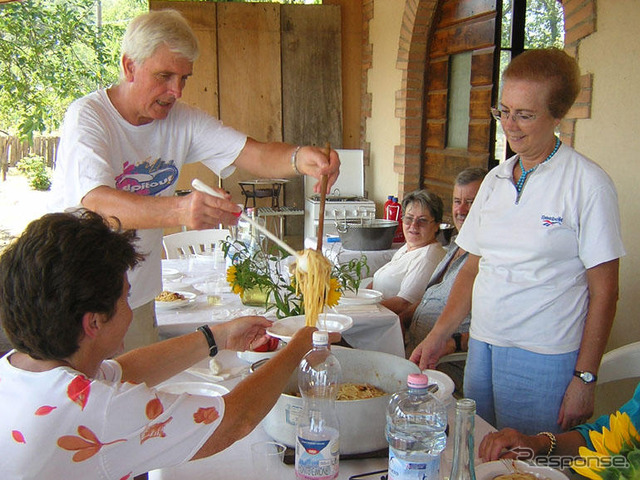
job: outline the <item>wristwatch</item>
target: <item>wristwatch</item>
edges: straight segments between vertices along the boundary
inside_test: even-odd
[[[581,371],[575,370],[573,374],[575,376],[582,380],[585,384],[588,384],[593,383],[597,381],[597,376],[593,373],[586,371]]]
[[[459,352],[463,351],[462,350],[461,341],[462,334],[460,333],[454,333],[452,336],[453,339],[455,343],[456,350],[454,351]]]

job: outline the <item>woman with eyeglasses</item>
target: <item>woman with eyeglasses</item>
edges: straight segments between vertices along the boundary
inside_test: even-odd
[[[432,273],[446,253],[436,238],[442,220],[443,210],[443,203],[440,197],[425,190],[419,190],[407,194],[402,200],[402,216],[403,231],[406,243],[394,254],[391,260],[377,271],[374,275],[371,288],[382,292],[383,296],[382,304],[391,310],[398,314],[412,304],[420,300],[425,290]]]
[[[613,182],[599,166],[559,140],[554,132],[580,92],[580,72],[576,61],[560,49],[529,50],[514,58],[504,72],[500,105],[491,112],[500,123],[515,156],[493,169],[485,178],[455,243],[470,254],[457,278],[443,312],[430,333],[416,362],[422,368],[433,368],[457,326],[471,310],[472,316],[468,354],[464,378],[464,395],[476,400],[478,414],[498,428],[511,427],[528,434],[539,432],[559,432],[583,423],[593,412],[596,375],[616,311],[619,258],[625,254],[621,239],[617,194]]]

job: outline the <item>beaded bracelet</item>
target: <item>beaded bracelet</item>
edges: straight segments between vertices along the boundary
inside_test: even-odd
[[[548,450],[546,454],[546,456],[550,456],[555,450],[557,445],[557,441],[556,437],[553,433],[545,431],[544,432],[540,432],[536,435],[543,435],[548,437],[550,441],[550,445]]]
[[[205,337],[209,347],[209,356],[214,357],[218,352],[218,348],[213,335],[209,326],[207,325],[203,325],[199,327],[198,326],[197,331],[201,331]]]
[[[299,149],[300,151],[301,146],[297,146],[291,156],[291,165],[296,174],[300,176],[303,175],[299,170],[297,166],[297,156]]]

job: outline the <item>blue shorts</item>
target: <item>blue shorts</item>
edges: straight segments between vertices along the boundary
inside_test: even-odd
[[[464,395],[476,401],[478,415],[499,429],[507,427],[514,428],[526,434],[535,434],[541,431],[561,432],[561,426],[557,422],[560,408],[567,388],[573,377],[578,351],[561,354],[540,354],[514,347],[501,347],[470,339],[469,348],[464,377]]]

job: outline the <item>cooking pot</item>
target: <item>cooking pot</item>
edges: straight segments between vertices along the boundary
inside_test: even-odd
[[[397,228],[398,222],[394,220],[377,219],[367,220],[364,219],[358,222],[336,222],[336,227],[344,249],[364,251],[381,250],[390,249]]]
[[[368,383],[384,390],[388,394],[380,397],[358,400],[336,401],[337,414],[340,426],[340,454],[354,454],[371,452],[386,448],[388,444],[385,437],[386,410],[391,394],[406,387],[407,376],[411,373],[420,373],[419,368],[411,362],[401,357],[385,353],[332,346],[332,351],[336,356],[342,368],[342,383]],[[303,404],[302,398],[289,394],[298,391],[298,372],[296,369],[276,404],[263,421],[264,430],[274,440],[294,448],[297,419],[302,412]]]

